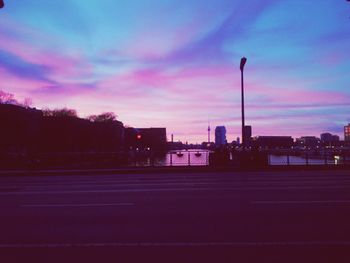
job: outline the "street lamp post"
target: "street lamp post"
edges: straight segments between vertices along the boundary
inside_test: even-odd
[[[3,8],[4,6],[4,4],[3,0],[0,0],[0,8]]]
[[[244,104],[244,67],[246,63],[247,59],[248,58],[242,57],[244,58],[241,58],[240,66],[241,76],[241,107],[242,125],[242,144],[244,150],[245,148],[245,121]]]

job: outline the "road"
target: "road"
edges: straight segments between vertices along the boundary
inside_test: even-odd
[[[34,176],[4,176],[0,178],[0,256],[6,257],[5,262],[22,262],[27,259],[51,261],[63,262],[65,256],[97,260],[102,258],[119,257],[125,261],[152,262],[144,259],[162,258],[162,262],[229,262],[240,257],[239,262],[350,262],[350,171],[294,171],[292,172],[243,172],[221,173],[145,174]]]

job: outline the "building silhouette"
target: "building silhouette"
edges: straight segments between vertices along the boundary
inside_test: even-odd
[[[0,148],[0,152],[7,153],[20,153],[24,154],[35,149],[39,147],[41,143],[40,132],[42,125],[43,114],[40,110],[25,108],[20,106],[8,104],[0,104],[0,121],[1,125]]]
[[[252,133],[252,126],[250,126],[246,125],[245,127],[244,125],[244,135],[243,142],[245,142],[245,146],[249,146],[251,145]]]
[[[340,139],[338,135],[334,135],[330,133],[323,133],[320,135],[321,141],[324,144],[326,144],[338,142],[340,141]]]
[[[301,137],[296,139],[296,145],[302,147],[306,147],[313,148],[317,147],[321,145],[321,140],[315,136],[303,136]]]
[[[252,146],[254,147],[268,149],[277,149],[275,148],[282,149],[288,149],[292,147],[294,142],[293,138],[290,136],[257,136],[252,139]]]
[[[346,141],[350,141],[350,123],[346,126],[344,126],[344,140]]]
[[[225,126],[217,126],[215,130],[215,142],[216,146],[221,146],[227,144],[226,135],[226,130]]]
[[[1,127],[0,152],[4,152],[25,153],[29,151],[41,152],[45,153],[56,152],[62,153],[69,152],[117,152],[131,146],[134,148],[149,148],[157,150],[163,150],[167,148],[166,128],[125,128],[122,122],[110,119],[98,120],[83,119],[76,116],[58,112],[58,114],[46,114],[41,110],[34,109],[10,104],[0,104],[0,119]]]
[[[125,140],[126,148],[130,150],[134,150],[136,149],[141,150],[145,150],[166,151],[167,147],[166,128],[129,128],[131,127],[125,129]]]

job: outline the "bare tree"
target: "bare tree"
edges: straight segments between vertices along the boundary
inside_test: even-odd
[[[32,99],[30,98],[25,98],[21,104],[26,108],[30,108],[31,105],[32,107]]]
[[[64,108],[60,109],[56,109],[52,110],[47,108],[43,109],[42,108],[43,114],[44,116],[57,117],[78,117],[76,110],[72,109]]]
[[[93,122],[111,122],[116,120],[117,116],[112,112],[106,112],[98,115],[91,115],[87,117],[87,119]]]
[[[17,105],[19,104],[17,100],[15,98],[13,94],[5,92],[1,90],[0,91],[0,104],[12,104]]]

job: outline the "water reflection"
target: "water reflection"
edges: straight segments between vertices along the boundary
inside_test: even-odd
[[[304,156],[297,156],[277,155],[269,155],[269,164],[272,165],[326,165],[324,164],[331,165],[336,165],[341,163],[339,160],[334,157],[318,158],[308,158]]]
[[[129,166],[136,166],[140,167],[149,166],[209,166],[209,157],[210,151],[206,150],[182,150],[180,151],[170,151],[166,153],[160,154],[161,153],[147,155],[143,154],[133,154],[129,160]],[[310,158],[303,156],[274,155],[273,155],[268,155],[268,161],[269,165],[337,165],[347,163],[343,157],[335,156],[329,156],[325,158]]]
[[[209,165],[209,150],[182,150],[180,151],[170,151],[166,153],[162,154],[156,153],[158,154],[151,154],[151,156],[139,155],[135,154],[131,159],[129,163],[130,166],[205,166]]]

